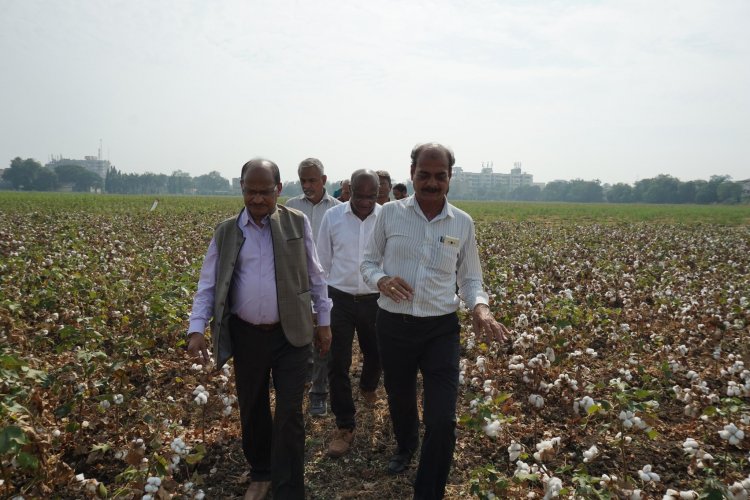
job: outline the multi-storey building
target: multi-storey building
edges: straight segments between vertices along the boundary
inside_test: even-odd
[[[533,175],[522,171],[521,166],[521,162],[516,162],[509,173],[501,173],[493,171],[493,167],[491,163],[483,163],[480,172],[469,172],[465,171],[460,167],[454,167],[453,171],[452,182],[459,185],[462,192],[475,193],[480,191],[496,193],[507,193],[511,192],[520,186],[533,185]]]

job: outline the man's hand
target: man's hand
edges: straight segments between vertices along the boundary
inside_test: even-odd
[[[476,333],[484,335],[486,341],[503,341],[510,332],[503,324],[497,322],[491,313],[489,307],[485,304],[477,304],[472,311],[473,321],[473,328]]]
[[[377,286],[381,294],[389,298],[398,303],[402,300],[412,300],[414,292],[413,288],[403,279],[399,277],[384,276],[377,281]]]
[[[196,362],[200,364],[209,364],[209,359],[208,352],[203,333],[197,332],[192,332],[189,334],[188,345],[188,352],[191,358]]]
[[[321,357],[326,355],[330,348],[332,340],[332,335],[331,331],[330,326],[316,326],[314,333],[314,343],[319,352]]]

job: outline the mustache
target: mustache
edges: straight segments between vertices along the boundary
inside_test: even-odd
[[[440,191],[440,189],[436,188],[424,188],[423,190],[424,192],[433,193],[439,193]]]

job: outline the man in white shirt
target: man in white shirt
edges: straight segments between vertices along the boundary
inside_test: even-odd
[[[324,270],[333,307],[331,312],[333,337],[328,370],[332,411],[336,418],[336,431],[328,449],[328,456],[339,457],[347,453],[354,439],[355,421],[355,409],[349,372],[352,361],[352,347],[355,330],[363,358],[363,366],[359,384],[362,398],[366,404],[373,405],[377,399],[375,392],[382,372],[377,347],[375,324],[379,294],[376,286],[365,283],[359,270],[363,255],[381,208],[376,202],[379,188],[377,174],[371,170],[356,170],[351,177],[351,201],[328,210],[323,218],[316,244],[321,264]]]
[[[412,151],[411,177],[415,194],[397,203],[388,203],[382,207],[361,265],[361,272],[366,283],[377,286],[381,293],[377,318],[377,336],[392,424],[398,448],[388,464],[388,472],[396,474],[407,468],[418,445],[419,431],[416,382],[418,369],[422,374],[425,430],[414,488],[414,499],[443,498],[455,445],[456,404],[459,372],[459,340],[460,326],[456,312],[461,298],[472,312],[475,333],[487,335],[487,340],[503,340],[508,330],[494,319],[488,305],[488,295],[484,290],[473,221],[469,215],[453,206],[446,199],[455,158],[451,150],[438,143],[416,145]]]
[[[284,205],[302,211],[307,217],[312,227],[313,238],[317,239],[323,217],[326,211],[342,203],[326,193],[325,186],[327,179],[322,162],[315,158],[307,158],[298,165],[298,175],[303,192],[303,194],[288,200]],[[308,411],[312,416],[321,417],[327,415],[327,405],[326,401],[328,392],[327,361],[329,355],[321,356],[319,351],[312,349],[311,382]]]

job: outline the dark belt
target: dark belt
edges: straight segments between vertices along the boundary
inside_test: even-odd
[[[231,318],[239,322],[244,326],[267,332],[272,331],[276,329],[281,327],[281,323],[279,322],[274,323],[270,324],[253,324],[245,321],[233,314]]]
[[[393,318],[403,322],[404,323],[426,323],[434,321],[439,321],[454,317],[457,313],[450,313],[445,315],[437,316],[429,316],[421,317],[400,313],[393,313],[381,308],[379,311],[382,313],[392,316]]]
[[[271,331],[276,330],[276,329],[281,327],[281,322],[276,322],[278,323],[268,324],[256,324],[246,323],[252,328],[254,328],[263,331]]]
[[[380,297],[380,293],[358,294],[351,294],[340,290],[333,287],[329,286],[329,295],[337,295],[344,296],[350,298],[355,302],[360,302],[364,301],[375,300]]]

